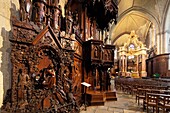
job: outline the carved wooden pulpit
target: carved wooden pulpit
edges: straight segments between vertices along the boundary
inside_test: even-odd
[[[104,105],[104,97],[105,99],[106,100],[116,100],[116,92],[110,90],[111,82],[110,84],[111,76],[111,68],[113,67],[114,63],[114,50],[115,46],[111,45],[105,45],[104,46],[103,41],[97,40],[89,40],[84,43],[83,54],[84,52],[85,66],[86,74],[84,80],[86,82],[92,85],[90,86],[87,91],[88,101],[90,105]]]
[[[96,71],[101,66],[102,62],[102,50],[103,42],[99,40],[88,40],[90,41],[86,41],[84,44],[84,53],[85,65],[87,73],[90,73],[86,76],[88,77],[84,77],[88,80],[86,82],[90,83],[91,85],[90,89],[91,88],[92,90],[96,90],[95,89],[98,84],[95,82],[97,82]]]
[[[108,90],[109,83],[108,79],[109,81],[108,73],[109,69],[113,67],[114,63],[114,47],[116,46],[110,45],[105,45],[104,46],[103,41],[97,40],[89,40],[84,43],[84,54],[85,64],[86,70],[89,76],[86,77],[88,81],[85,81],[92,85],[92,90],[96,90],[97,86],[98,88],[99,86],[101,91],[105,91]]]

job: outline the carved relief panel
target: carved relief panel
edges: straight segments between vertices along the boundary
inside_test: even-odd
[[[73,90],[72,88],[73,93],[77,99],[81,99],[81,89],[82,75],[82,61],[80,59],[74,58],[74,63],[73,74],[72,78],[73,82]],[[80,102],[82,100],[76,100]]]
[[[98,59],[98,61],[101,57],[101,47],[98,45],[92,45],[92,52],[91,53],[92,59]]]
[[[92,41],[91,44],[91,59],[96,60],[102,60],[102,46],[103,46],[101,41]]]
[[[103,60],[107,62],[108,61],[109,62],[113,62],[114,58],[114,48],[116,48],[112,45],[104,45],[103,49],[102,58]]]
[[[79,55],[80,56],[82,56],[82,45],[77,41],[74,42],[74,47],[75,53]]]
[[[63,50],[60,43],[58,39],[54,34],[52,30],[49,26],[46,27],[39,33],[30,25],[27,24],[27,27],[20,27],[21,25],[14,27],[14,38],[10,40],[12,44],[11,56],[11,60],[13,65],[12,76],[12,90],[11,101],[4,103],[6,110],[13,112],[45,112],[43,113],[50,112],[76,112],[78,109],[77,104],[75,102],[74,97],[72,93],[72,80],[71,76],[73,61],[73,55],[72,51]],[[23,31],[29,30],[26,32],[30,33],[33,37],[29,39],[29,34],[25,35]],[[31,27],[32,29],[26,29]],[[23,35],[20,34],[22,31]],[[72,107],[75,106],[75,108]]]

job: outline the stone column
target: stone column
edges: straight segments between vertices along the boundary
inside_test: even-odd
[[[126,56],[122,55],[122,76],[125,76],[125,57]]]
[[[127,56],[125,56],[125,72],[127,72]]]
[[[149,31],[150,38],[149,43],[149,48],[153,47],[152,46],[152,28],[150,28]]]
[[[160,34],[160,54],[162,54],[163,48],[163,41],[162,34]]]
[[[139,78],[139,59],[137,54],[136,57],[136,77]]]
[[[169,38],[168,38],[170,35],[167,31],[164,35],[164,52],[162,53],[169,53]]]
[[[156,40],[157,52],[157,54],[160,54],[160,48],[159,39],[159,35],[157,33]]]
[[[156,30],[154,25],[152,25],[152,38],[151,42],[152,48],[155,44],[155,38]]]
[[[138,68],[139,66],[138,63],[139,63],[138,59],[139,61],[138,56],[137,54],[136,56],[136,72],[140,71],[139,70]]]
[[[126,71],[124,70],[125,66],[124,54],[122,57],[122,72]]]
[[[119,66],[118,64],[119,68],[119,74],[122,70],[122,69],[121,66],[122,68],[121,64],[122,66],[121,62],[122,60],[120,55],[119,62]]]
[[[144,54],[142,54],[142,64],[141,77],[146,77],[147,76],[146,69],[146,55]]]
[[[150,38],[150,43],[149,41],[150,45],[149,43],[149,48],[153,47],[155,44],[155,32],[156,34],[154,25],[151,25],[150,30],[149,28]]]

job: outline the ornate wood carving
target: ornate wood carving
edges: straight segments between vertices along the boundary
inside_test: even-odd
[[[87,5],[87,13],[88,17],[92,20],[95,20],[99,29],[104,30],[104,29],[108,29],[109,23],[114,21],[115,25],[117,22],[117,12],[118,14],[117,0],[101,0],[103,1],[99,0],[101,1],[97,0],[88,0],[90,1],[85,1]],[[101,13],[98,13],[99,12]]]
[[[109,90],[110,78],[110,69],[114,64],[114,46],[112,45],[104,45],[102,41],[94,40],[88,40],[90,41],[86,41],[84,45],[84,53],[85,65],[87,74],[85,75],[88,75],[85,80],[86,82],[90,83],[92,87],[90,88],[93,90],[95,90],[97,86],[100,86],[100,90],[103,91]]]
[[[86,59],[86,61],[90,63],[89,65],[97,64],[101,64],[102,58],[102,50],[103,42],[98,40],[88,40],[90,41],[86,41],[84,45],[84,59]]]
[[[82,75],[82,61],[80,59],[76,58],[74,58],[74,63],[73,74],[72,78],[73,82],[73,86],[72,89],[73,93],[75,96],[76,100],[80,103],[83,102],[81,100],[81,96],[82,92],[81,89]]]
[[[111,67],[114,65],[114,52],[115,46],[111,45],[104,45],[103,48],[103,52],[102,57],[104,65],[104,66]]]
[[[75,53],[80,56],[82,56],[82,45],[77,41],[74,42],[74,48],[75,46],[74,50],[75,48]]]
[[[3,108],[8,111],[13,112],[45,112],[43,113],[52,112],[78,112],[79,108],[74,98],[72,91],[72,81],[71,74],[72,76],[73,56],[73,51],[67,51],[66,49],[62,49],[60,42],[54,33],[50,26],[46,26],[40,33],[37,26],[29,23],[24,23],[24,26],[22,26],[23,22],[15,21],[14,24],[13,39],[10,40],[12,45],[11,56],[11,60],[13,65],[12,74],[12,82],[11,99],[5,102]]]
[[[85,65],[85,74],[90,75],[88,79],[94,83],[93,86],[95,86],[95,82],[93,78],[95,77],[95,72],[97,69],[101,80],[104,75],[101,69],[105,60],[102,59],[103,43],[102,41],[89,41],[84,44],[83,40],[85,40],[85,15],[83,1],[69,1],[65,8],[66,12],[65,18],[61,14],[61,9],[59,5],[59,0],[19,0],[20,6],[20,21],[16,20],[13,20],[13,38],[10,39],[11,43],[11,51],[12,73],[12,87],[7,96],[4,102],[4,109],[10,112],[41,112],[45,113],[50,112],[59,112],[57,113],[70,112],[75,113],[79,111],[79,108],[75,100],[75,95],[79,101],[81,98],[81,79],[83,78],[83,74],[84,68],[82,70],[82,63],[84,67],[83,56],[86,62]],[[109,56],[110,50],[108,50],[105,52],[108,58],[104,59],[110,62]],[[73,3],[77,4],[78,8],[74,7]],[[91,28],[95,31],[95,27],[88,27]],[[96,33],[91,32],[91,36]],[[77,52],[74,54],[73,48]],[[90,69],[94,67],[94,71]],[[85,46],[85,48],[82,52],[82,50]],[[72,42],[76,40],[73,44]],[[90,26],[90,19],[89,24]]]

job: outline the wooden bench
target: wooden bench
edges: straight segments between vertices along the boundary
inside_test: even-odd
[[[159,94],[147,93],[146,99],[146,103],[147,113],[149,113],[149,107],[152,107],[153,109],[153,113],[154,113],[154,109],[156,108],[156,113],[160,112],[159,111],[159,109],[158,104],[160,95]]]
[[[170,111],[170,95],[168,95],[162,94],[161,96],[160,94],[159,100],[160,98],[159,102],[159,106],[158,107],[162,109],[163,113],[167,113],[168,112],[169,113]]]
[[[140,100],[144,100],[142,101],[145,102],[144,101],[146,98],[146,94],[149,90],[148,89],[138,88],[137,90],[136,97],[136,101],[138,104],[139,105],[140,104]],[[143,104],[144,104],[144,103],[143,103]]]
[[[159,112],[161,109],[163,113],[169,113],[170,111],[170,95],[162,94],[149,93],[145,94],[148,95],[146,97],[145,104],[147,109],[147,113],[149,113],[149,107],[152,107],[153,108],[153,112],[154,112],[156,108],[156,113],[160,113]]]

